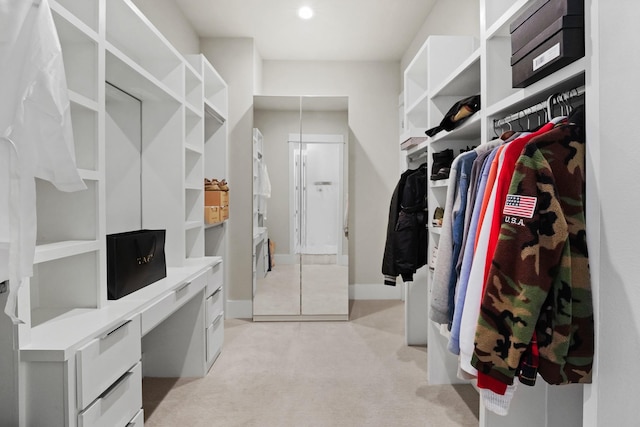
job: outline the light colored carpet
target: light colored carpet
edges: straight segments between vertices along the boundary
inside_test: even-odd
[[[339,427],[379,426],[420,427],[477,426],[479,399],[476,391],[469,385],[445,386],[431,386],[426,383],[426,348],[404,346],[403,323],[403,303],[399,301],[352,301],[350,322],[253,322],[236,319],[225,320],[225,343],[222,353],[207,376],[199,379],[169,379],[147,378],[143,379],[143,396],[146,426],[245,427]]]

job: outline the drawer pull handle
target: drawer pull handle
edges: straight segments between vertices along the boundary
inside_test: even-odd
[[[219,288],[212,293],[212,296],[216,296],[218,294],[222,291],[222,287]]]
[[[118,326],[113,329],[100,337],[101,340],[103,340],[107,338],[114,333],[128,324],[132,322],[132,320],[130,319],[125,321]]]
[[[220,314],[216,317],[212,323],[214,325],[218,323],[223,317],[223,313]]]
[[[190,284],[191,286],[191,282],[188,282],[186,283],[178,288],[177,288],[175,292],[178,293],[182,291],[188,287]]]
[[[129,376],[133,375],[133,372],[129,371],[124,374],[106,390],[99,396],[101,399],[105,399],[109,397],[120,385],[124,383]]]

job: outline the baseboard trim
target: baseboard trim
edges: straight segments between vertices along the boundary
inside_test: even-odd
[[[253,305],[251,300],[227,300],[226,303],[225,314],[225,318],[230,318],[251,319],[253,316]]]
[[[257,315],[253,317],[253,322],[277,322],[298,321],[296,322],[305,321],[349,321],[349,314],[341,314],[339,315]]]
[[[403,287],[404,289],[403,283],[398,283],[395,287],[382,284],[355,284],[349,285],[349,298],[352,300],[402,300],[404,294]]]

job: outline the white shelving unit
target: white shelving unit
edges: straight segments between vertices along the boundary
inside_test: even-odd
[[[466,36],[430,36],[410,63],[404,73],[405,85],[405,131],[400,138],[401,142],[410,137],[424,137],[426,130],[438,124],[451,105],[462,97],[480,93],[479,71],[480,59],[477,39]],[[430,274],[426,265],[405,288],[405,327],[406,343],[413,345],[423,345],[441,337],[433,337],[428,327],[428,302]],[[470,140],[479,139],[480,121],[475,119],[452,132],[440,132],[435,139],[430,138],[406,150],[407,168],[417,168],[420,164],[427,162],[429,175],[431,170],[431,154],[444,148],[457,147],[461,148],[470,144]],[[443,206],[447,187],[438,181],[429,181],[428,187],[429,211],[431,216],[437,206]],[[438,383],[444,382],[433,378],[449,371],[439,371],[440,365],[429,363],[428,375],[431,382]],[[439,237],[438,229],[430,228],[428,254],[430,254]],[[427,350],[436,348],[429,345]],[[437,356],[429,354],[432,359]]]
[[[511,88],[511,81],[509,24],[535,0],[480,0],[480,43],[469,38],[452,36],[430,36],[405,70],[404,81],[405,127],[400,137],[401,142],[408,138],[423,135],[425,130],[438,124],[449,108],[459,99],[480,93],[482,109],[460,127],[450,132],[444,131],[405,151],[408,167],[414,167],[427,160],[430,174],[433,153],[449,148],[454,149],[454,155],[459,155],[460,149],[487,142],[496,137],[493,127],[493,121],[547,99],[551,94],[584,85],[587,71],[588,57],[579,60],[526,88],[518,89]],[[582,386],[549,386],[540,378],[535,387],[519,386],[507,417],[498,416],[480,407],[480,426],[503,427],[515,425],[548,426],[556,425],[571,426],[582,426]],[[446,384],[463,382],[457,376],[457,357],[447,350],[448,332],[425,317],[432,272],[429,272],[426,290],[417,290],[418,282],[411,283],[406,296],[406,336],[426,337],[428,357],[427,378],[430,384]],[[428,182],[429,211],[431,216],[436,206],[444,206],[449,180]],[[429,233],[429,254],[440,238],[439,229],[431,227]]]
[[[258,128],[254,128],[253,131],[253,219],[253,280],[253,295],[255,295],[258,278],[263,278],[267,273],[269,265],[268,254],[268,231],[264,224],[264,219],[266,204],[265,198],[260,195],[261,181],[261,171],[264,160],[264,143],[263,136]]]
[[[226,244],[225,227],[205,228],[203,216],[204,198],[203,177],[213,175],[222,178],[227,174],[227,85],[202,55],[183,58],[130,0],[51,0],[51,7],[61,43],[70,98],[77,165],[88,189],[77,193],[62,193],[45,181],[37,181],[37,243],[33,277],[24,284],[19,295],[19,314],[25,323],[14,327],[7,319],[0,321],[0,374],[6,386],[0,387],[0,424],[20,426],[142,425],[141,377],[146,375],[167,376],[204,376],[222,349],[224,334],[224,267]],[[106,236],[109,222],[108,211],[141,212],[141,228],[166,229],[167,277],[118,300],[107,300],[106,266]],[[108,200],[107,155],[112,148],[105,131],[107,118],[106,83],[138,99],[141,107],[140,200]],[[0,295],[3,305],[7,295]]]

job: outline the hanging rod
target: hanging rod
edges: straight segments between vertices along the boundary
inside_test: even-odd
[[[494,119],[493,122],[494,128],[500,127],[504,125],[523,118],[542,110],[546,110],[547,115],[550,115],[553,106],[553,102],[560,103],[564,102],[572,98],[579,97],[585,93],[585,87],[584,85],[566,91],[552,94],[546,100],[530,106],[510,115],[500,119]]]
[[[415,162],[419,160],[428,156],[427,150],[425,149],[417,153],[408,154],[407,157],[411,162]]]

